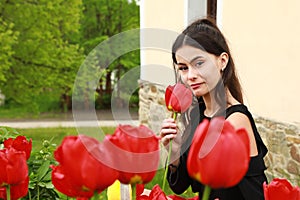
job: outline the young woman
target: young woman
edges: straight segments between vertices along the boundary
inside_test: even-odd
[[[163,121],[161,132],[162,143],[167,147],[171,138],[173,141],[171,163],[168,167],[168,181],[171,188],[175,193],[179,194],[183,192],[191,185],[193,192],[198,192],[201,197],[204,187],[201,183],[190,178],[187,171],[186,163],[190,145],[197,125],[205,118],[210,119],[216,116],[224,116],[236,129],[244,127],[248,133],[250,141],[250,152],[251,158],[248,171],[242,180],[235,186],[230,188],[218,189],[211,191],[210,199],[231,200],[259,200],[264,199],[262,183],[267,181],[264,171],[266,169],[263,158],[267,154],[267,149],[262,140],[256,128],[255,123],[251,114],[243,103],[243,98],[240,84],[235,70],[235,66],[225,39],[221,32],[212,20],[206,19],[200,19],[190,25],[178,36],[173,45],[172,50],[172,56],[177,80],[185,84],[192,90],[196,100],[192,108],[182,115],[185,126],[183,133],[178,130],[177,124],[174,120],[170,118]]]

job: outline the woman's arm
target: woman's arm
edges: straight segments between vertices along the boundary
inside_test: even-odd
[[[181,157],[180,153],[182,140],[181,136],[178,132],[178,128],[176,123],[174,119],[170,118],[163,120],[161,131],[160,133],[161,137],[161,140],[162,144],[167,148],[165,149],[169,150],[169,145],[171,140],[172,142],[172,151],[169,165],[167,169],[168,170],[167,179],[169,183],[170,188],[177,194],[180,194],[184,192],[190,185],[190,178],[187,171],[186,164],[186,156],[182,155]]]
[[[180,160],[179,164],[176,168],[173,166],[168,166],[168,172],[167,177],[169,185],[173,192],[174,192],[177,194],[181,194],[185,191],[186,191],[189,186],[191,185],[191,181],[192,181],[188,174],[186,166],[186,155],[182,155],[180,158]]]
[[[235,129],[245,128],[248,134],[248,136],[250,140],[250,156],[255,156],[258,154],[257,145],[255,139],[255,138],[251,125],[249,118],[244,114],[239,112],[236,112],[232,114],[225,120],[227,120],[233,125]]]

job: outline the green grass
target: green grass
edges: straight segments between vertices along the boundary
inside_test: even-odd
[[[37,119],[45,119],[52,118],[56,119],[57,118],[62,119],[60,118],[64,117],[65,113],[52,111],[44,112],[40,113],[38,112],[34,112],[21,107],[9,108],[4,107],[0,107],[0,119],[5,120],[12,120]]]
[[[1,107],[0,110],[0,115],[2,119],[21,119],[30,115],[25,109],[21,108],[16,108],[10,109],[12,108],[7,108]]]
[[[17,129],[17,130],[20,134],[24,135],[28,138],[32,138],[33,144],[33,150],[37,150],[41,148],[44,140],[49,140],[53,144],[60,145],[60,144],[65,136],[72,135],[78,135],[76,128],[71,128],[59,127],[57,128],[39,128],[21,129]],[[146,190],[147,189],[152,189],[153,185],[159,184],[162,189],[162,187],[164,174],[164,169],[158,169],[155,176],[151,182],[145,185]],[[103,126],[102,131],[107,134],[111,134],[115,131],[115,127],[104,127]],[[191,197],[195,195],[191,190],[190,188],[181,196],[186,197]],[[174,193],[172,191],[169,187],[167,183],[164,191],[167,195],[172,194]],[[86,128],[88,129],[83,129],[88,132],[92,132],[95,131],[99,133],[99,129],[95,130],[95,128]],[[100,199],[106,200],[103,193],[101,196],[100,194]]]
[[[62,141],[65,136],[72,135],[78,135],[78,132],[76,128],[60,127],[56,127],[58,128],[38,128],[20,129],[16,129],[17,131],[28,138],[32,138],[33,144],[33,149],[38,149],[42,146],[42,141],[45,140],[51,141],[51,143],[59,145]],[[115,127],[101,127],[102,131],[107,134],[111,134],[115,131]],[[86,130],[86,133],[93,133],[98,132],[101,130],[94,128],[85,128],[82,130]],[[85,133],[80,133],[83,134]]]

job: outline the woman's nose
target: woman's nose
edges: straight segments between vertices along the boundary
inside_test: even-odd
[[[188,79],[193,79],[197,78],[198,74],[199,74],[198,70],[197,70],[193,67],[189,67],[188,74]]]

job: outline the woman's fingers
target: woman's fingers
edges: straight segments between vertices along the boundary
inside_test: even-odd
[[[162,129],[165,128],[176,128],[177,126],[177,125],[174,120],[175,119],[170,118],[169,119],[165,119],[162,124]]]
[[[175,138],[177,134],[177,126],[174,119],[170,118],[163,120],[161,131],[160,132],[161,140],[164,146],[166,146],[169,142],[170,140]]]
[[[165,136],[161,138],[161,141],[164,146],[168,145],[168,144],[170,141],[171,140],[175,138],[176,136],[176,134],[169,134],[165,135]]]
[[[175,134],[176,136],[177,130],[176,128],[172,128],[166,127],[167,128],[162,128],[160,132],[160,136],[163,137],[164,137],[171,134],[172,135],[174,135]]]

